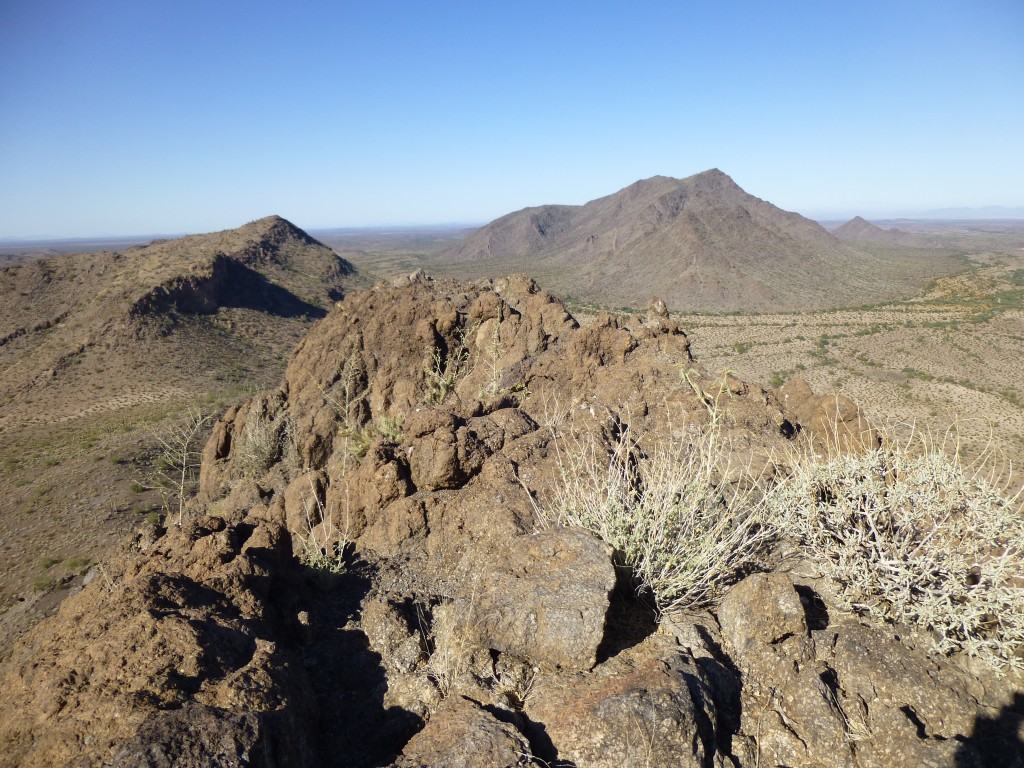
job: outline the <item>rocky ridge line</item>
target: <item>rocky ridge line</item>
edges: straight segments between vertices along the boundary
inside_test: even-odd
[[[522,277],[464,285],[413,278],[348,295],[296,349],[281,386],[223,414],[204,452],[200,493],[183,528],[144,527],[51,619],[29,633],[0,667],[0,765],[252,766],[571,766],[936,766],[1015,765],[1008,728],[993,725],[984,743],[973,738],[1013,710],[1014,687],[950,660],[931,660],[906,640],[823,604],[814,584],[786,572],[753,574],[731,589],[715,613],[655,617],[618,577],[609,546],[583,530],[538,526],[537,512],[560,481],[559,456],[571,435],[607,443],[626,425],[638,433],[665,435],[708,420],[707,392],[720,392],[729,443],[740,456],[766,461],[798,434],[825,423],[859,435],[859,412],[851,402],[793,387],[788,398],[732,378],[715,379],[692,360],[686,335],[657,303],[641,322],[604,315],[584,328],[553,298]],[[335,543],[343,545],[344,569],[303,565],[312,551],[331,559]]]

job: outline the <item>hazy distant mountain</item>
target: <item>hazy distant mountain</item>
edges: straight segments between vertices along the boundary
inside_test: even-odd
[[[795,213],[786,212],[743,191],[726,173],[713,169],[681,180],[659,176],[639,181],[614,194],[579,206],[553,205],[525,209],[495,220],[443,254],[448,260],[467,263],[467,271],[476,273],[518,269],[535,275],[555,291],[608,304],[642,305],[652,293],[660,295],[674,307],[696,310],[773,310],[859,304],[894,295],[905,287],[892,260],[864,252],[834,237],[818,224]]]
[[[928,210],[912,218],[943,219],[1024,219],[1024,207],[983,206],[985,207],[962,207]]]
[[[931,239],[895,228],[883,228],[873,224],[858,215],[841,226],[832,230],[832,234],[840,240],[855,244],[873,245],[896,248],[903,247],[911,248],[920,247],[937,247],[937,243]]]

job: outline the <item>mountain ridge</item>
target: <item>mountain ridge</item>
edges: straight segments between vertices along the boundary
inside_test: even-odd
[[[500,217],[441,254],[441,260],[465,266],[471,271],[509,271],[509,267],[524,268],[559,292],[614,305],[643,306],[652,292],[674,305],[700,311],[787,310],[867,303],[896,293],[880,275],[894,271],[891,259],[859,249],[836,238],[817,223],[747,193],[720,169],[711,169],[681,180],[657,175],[580,206],[551,205],[528,208]]]
[[[267,217],[232,230],[148,243],[116,252],[64,254],[0,269],[0,487],[7,510],[35,511],[35,515],[0,515],[0,652],[6,641],[4,627],[22,614],[2,611],[29,590],[41,547],[72,537],[61,546],[77,557],[102,557],[111,535],[162,502],[159,493],[146,478],[153,455],[153,439],[184,412],[229,403],[244,393],[275,384],[284,370],[286,358],[316,319],[325,315],[338,298],[365,279],[329,248],[280,217]],[[110,459],[100,472],[95,459]],[[35,577],[55,578],[51,570]]]

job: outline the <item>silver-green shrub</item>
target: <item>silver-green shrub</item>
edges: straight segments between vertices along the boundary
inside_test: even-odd
[[[1022,665],[1024,650],[1024,526],[1018,495],[1010,497],[935,445],[911,446],[888,440],[882,448],[858,455],[840,455],[822,459],[809,454],[798,461],[791,476],[775,488],[768,501],[781,530],[795,540],[814,567],[834,584],[843,607],[888,621],[926,627],[934,636],[933,652],[945,653],[963,651],[1002,668]]]
[[[729,469],[716,411],[709,422],[668,443],[655,443],[641,448],[627,428],[610,447],[595,439],[563,439],[560,451],[561,483],[550,504],[541,511],[544,522],[588,528],[614,547],[618,564],[628,570],[640,590],[650,590],[660,614],[674,610],[703,608],[714,604],[727,587],[752,570],[763,570],[774,534],[766,522],[760,490],[748,473],[739,486],[722,482]]]

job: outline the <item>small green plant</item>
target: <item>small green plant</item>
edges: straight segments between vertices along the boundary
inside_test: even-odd
[[[401,444],[404,439],[404,418],[401,414],[396,417],[381,416],[374,424],[375,431],[390,443]]]
[[[69,570],[76,571],[80,571],[90,565],[92,559],[82,556],[74,556],[65,561],[65,565]]]

